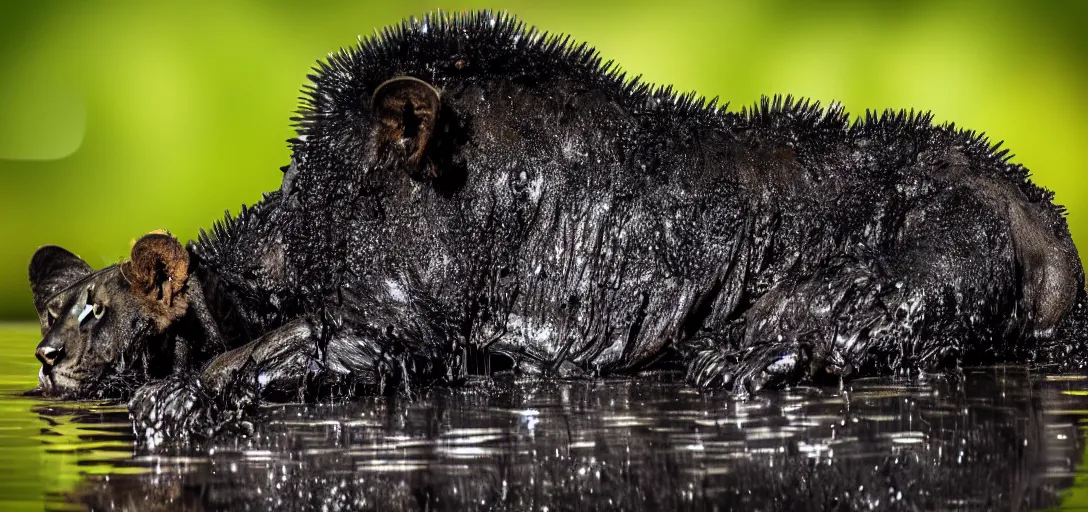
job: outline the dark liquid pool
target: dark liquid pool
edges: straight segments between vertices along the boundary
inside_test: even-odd
[[[1081,470],[1088,413],[1088,380],[1080,377],[1047,377],[1014,367],[968,370],[958,383],[940,377],[919,381],[872,379],[852,382],[844,388],[799,388],[760,395],[742,403],[721,394],[701,394],[662,375],[633,380],[581,381],[502,379],[473,382],[461,389],[436,389],[417,400],[374,398],[336,404],[268,406],[251,439],[222,439],[210,446],[163,455],[136,452],[124,407],[95,403],[60,403],[14,396],[34,384],[37,366],[31,354],[38,333],[34,325],[0,327],[0,509],[49,509],[414,510],[869,510],[992,510],[1088,507],[1088,475]]]

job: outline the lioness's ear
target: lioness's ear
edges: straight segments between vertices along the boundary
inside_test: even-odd
[[[93,271],[89,265],[77,256],[66,250],[57,246],[48,245],[38,249],[33,256],[29,265],[29,276],[35,308],[41,318],[44,315],[47,301],[56,293],[70,286]]]
[[[419,167],[436,126],[441,105],[439,92],[431,85],[419,79],[405,76],[392,79],[381,84],[375,89],[371,101],[371,112],[377,124],[375,131],[376,142],[380,145],[392,144],[397,149],[403,152],[407,164],[413,172]]]
[[[142,237],[132,246],[131,259],[122,264],[122,273],[137,294],[141,294],[162,306],[163,324],[167,324],[185,314],[187,303],[180,295],[187,281],[189,257],[187,252],[173,236],[163,233],[152,233]]]

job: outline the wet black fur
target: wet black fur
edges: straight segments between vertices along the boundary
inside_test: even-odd
[[[229,396],[304,399],[319,395],[408,391],[498,369],[557,376],[606,376],[677,364],[698,387],[726,387],[740,394],[800,382],[826,383],[860,375],[951,370],[961,365],[1012,362],[1081,367],[1084,362],[1084,276],[1063,216],[1051,193],[1029,182],[1027,170],[981,136],[949,125],[935,126],[929,113],[886,112],[851,121],[842,108],[775,96],[737,113],[701,99],[627,78],[590,48],[529,29],[512,18],[487,12],[410,20],[319,63],[310,77],[282,187],[190,244],[192,275],[203,285],[211,313],[228,348],[242,347],[287,326],[297,335],[280,337],[267,359],[245,356],[199,377],[177,377],[165,386],[200,387],[219,380],[224,410],[240,406]],[[375,139],[371,101],[378,84],[402,75],[424,80],[441,93],[441,112],[418,169],[408,165],[397,145]],[[162,417],[189,413],[143,402],[158,392],[153,384],[132,403],[139,428],[165,429]]]

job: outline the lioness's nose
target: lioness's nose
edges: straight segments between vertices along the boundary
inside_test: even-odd
[[[36,350],[36,355],[40,362],[46,365],[53,366],[55,362],[59,357],[61,350],[47,346],[41,346]]]

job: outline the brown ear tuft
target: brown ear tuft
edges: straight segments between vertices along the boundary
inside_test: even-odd
[[[434,87],[422,80],[412,77],[404,76],[391,79],[379,85],[375,90],[371,99],[371,112],[376,122],[375,133],[376,141],[381,146],[393,145],[397,150],[402,151],[406,162],[411,171],[416,171],[423,161],[426,150],[436,127],[441,106],[440,94]]]
[[[136,292],[143,295],[162,308],[158,311],[162,316],[163,324],[166,325],[184,314],[187,304],[181,293],[187,283],[189,256],[183,246],[169,233],[156,231],[143,236],[133,245],[130,260],[122,263],[121,271]]]

